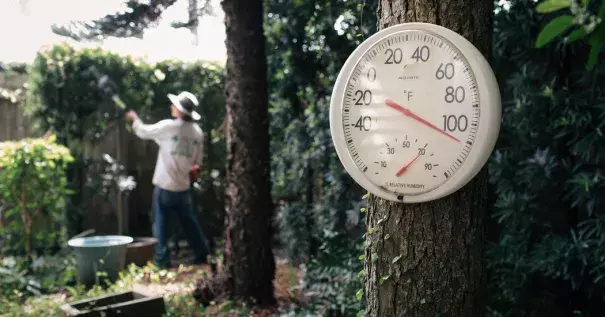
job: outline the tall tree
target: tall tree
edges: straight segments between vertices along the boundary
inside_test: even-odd
[[[370,195],[368,203],[368,213],[366,220],[367,228],[375,228],[375,232],[366,236],[365,285],[366,307],[367,316],[404,316],[425,317],[446,316],[475,317],[484,316],[485,306],[484,231],[487,209],[487,168],[483,168],[471,182],[457,192],[438,200],[419,204],[403,204],[395,203]],[[425,0],[381,0],[378,7],[379,29],[405,22],[428,22],[446,27],[462,35],[477,47],[485,56],[490,55],[493,14],[493,0],[442,0],[437,2]],[[381,280],[389,271],[391,267],[391,274],[387,281]],[[387,233],[391,236],[386,242],[382,238]]]
[[[273,234],[272,221],[273,207],[270,192],[270,169],[267,67],[263,26],[263,0],[223,0],[221,4],[225,14],[227,58],[226,70],[227,122],[227,202],[225,269],[222,276],[213,282],[225,287],[229,297],[233,299],[246,301],[261,306],[275,305],[273,281],[275,273],[275,261],[272,249],[272,240]],[[222,295],[217,293],[217,288],[209,285],[199,285],[196,297],[203,303]]]

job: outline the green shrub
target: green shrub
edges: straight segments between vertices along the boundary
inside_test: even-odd
[[[62,237],[62,229],[55,224],[60,223],[62,212],[65,205],[65,199],[68,194],[65,171],[68,163],[72,162],[73,158],[67,148],[55,143],[55,135],[45,138],[29,139],[13,142],[0,142],[0,203],[4,209],[0,222],[0,232],[3,248],[9,248],[30,257],[33,247],[43,247],[57,242],[57,238]]]

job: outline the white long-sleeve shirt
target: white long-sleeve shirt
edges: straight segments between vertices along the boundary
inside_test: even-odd
[[[139,118],[133,122],[132,126],[136,135],[142,139],[153,140],[159,145],[159,151],[152,181],[154,185],[162,189],[172,191],[184,191],[190,188],[189,172],[194,164],[202,165],[204,134],[200,127],[193,122],[187,122],[181,119],[168,119],[160,121],[154,124],[144,124]]]

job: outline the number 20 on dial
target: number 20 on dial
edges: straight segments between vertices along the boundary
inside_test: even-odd
[[[336,151],[347,172],[365,189],[380,197],[394,201],[412,203],[437,199],[453,193],[469,182],[482,168],[492,152],[500,129],[501,111],[500,93],[493,71],[483,56],[471,43],[455,32],[437,25],[422,23],[404,23],[380,31],[363,42],[350,56],[339,73],[332,95],[330,109],[331,132]]]

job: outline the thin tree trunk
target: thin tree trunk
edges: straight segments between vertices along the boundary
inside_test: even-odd
[[[223,0],[222,6],[225,13],[227,60],[226,90],[227,96],[227,142],[228,146],[227,187],[227,220],[226,271],[228,284],[233,298],[249,301],[262,306],[275,304],[273,281],[275,273],[275,260],[272,251],[272,224],[273,206],[270,194],[270,168],[267,71],[265,47],[265,37],[263,31],[263,8],[261,0]]]
[[[484,264],[484,233],[487,208],[487,166],[470,183],[457,192],[439,200],[420,204],[398,204],[370,195],[366,225],[374,231],[366,236],[365,284],[366,316],[455,317],[481,317],[485,315],[486,291],[486,280]],[[381,0],[378,7],[379,29],[405,22],[427,22],[441,25],[459,33],[469,40],[486,56],[490,56],[493,13],[493,0],[441,0],[437,1],[419,0]]]

